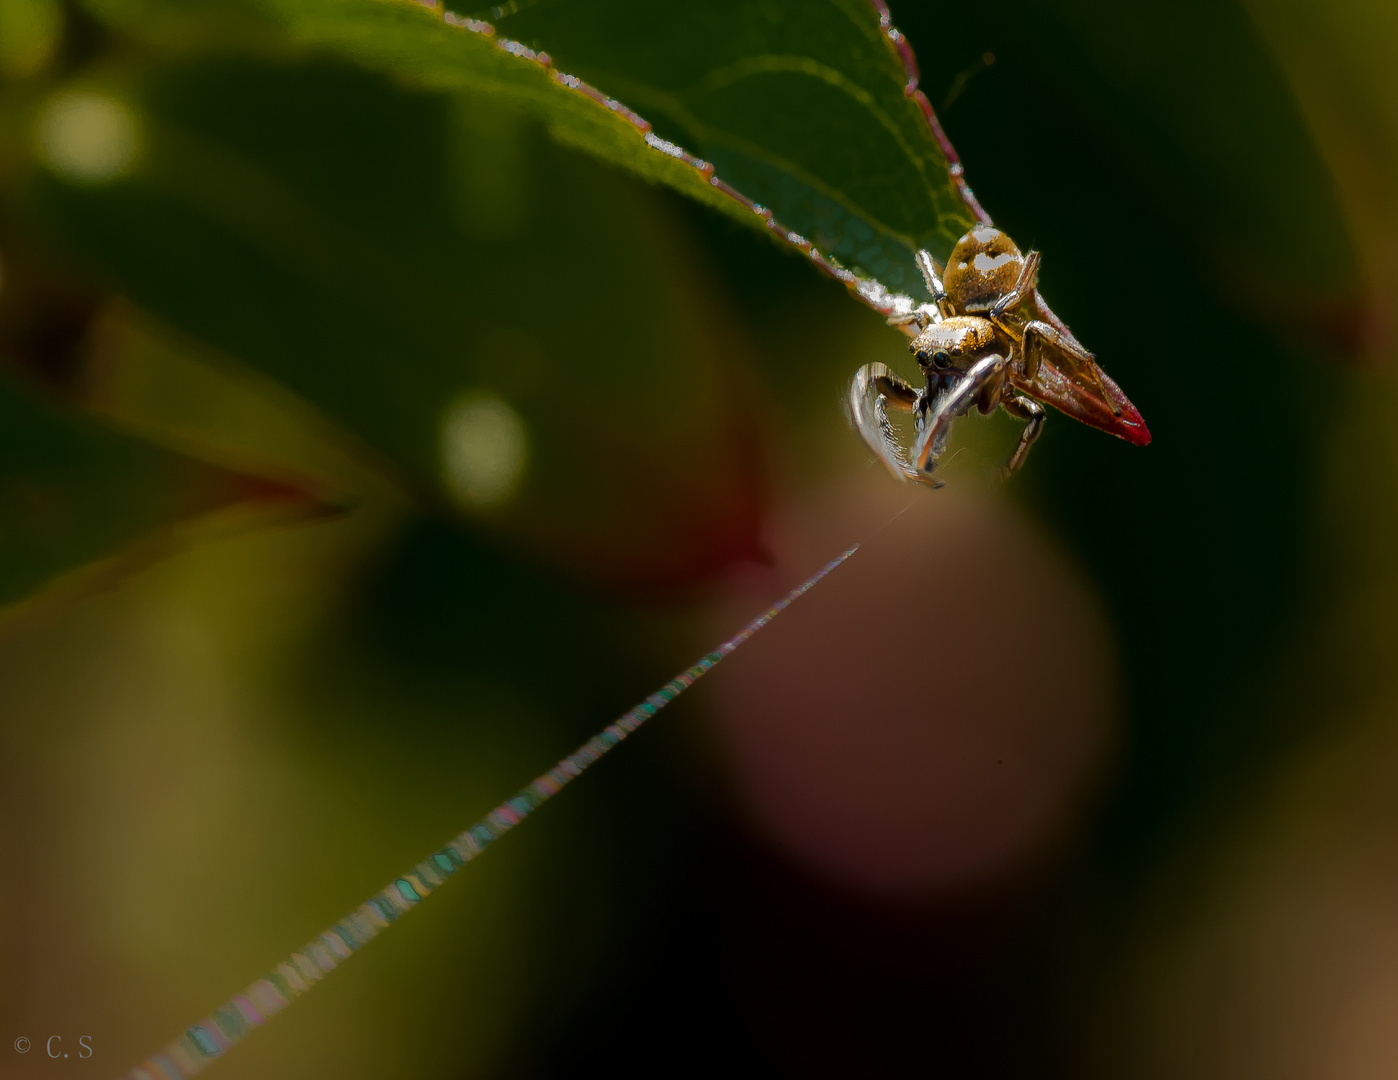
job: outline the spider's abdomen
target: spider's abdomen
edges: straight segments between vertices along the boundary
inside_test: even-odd
[[[958,241],[947,264],[943,285],[958,311],[967,314],[988,312],[1000,298],[1014,289],[1024,264],[1023,256],[1012,240],[1004,233],[990,226],[982,225],[973,229]]]

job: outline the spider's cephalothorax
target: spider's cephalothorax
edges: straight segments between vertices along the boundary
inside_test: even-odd
[[[1028,422],[1004,472],[1011,473],[1021,465],[1044,424],[1044,401],[1086,422],[1141,445],[1151,439],[1138,412],[1046,304],[1036,289],[1040,254],[1023,255],[1008,236],[986,223],[970,230],[956,245],[944,270],[926,250],[915,258],[933,300],[887,319],[914,337],[911,346],[926,379],[926,387],[918,390],[881,364],[868,364],[857,373],[850,394],[851,415],[867,443],[897,475],[937,485],[930,476],[948,438],[952,421],[974,407],[986,414],[999,407]],[[917,433],[909,454],[899,445],[884,410],[889,405],[912,413]]]

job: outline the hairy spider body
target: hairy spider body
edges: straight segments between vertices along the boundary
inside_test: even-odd
[[[946,293],[954,299],[959,310],[965,314],[987,314],[1019,283],[1026,261],[1013,241],[1004,233],[989,226],[978,226],[962,238],[954,248],[948,261],[943,279]]]
[[[933,301],[887,320],[913,336],[911,346],[927,384],[918,390],[882,364],[869,364],[857,372],[850,391],[850,415],[867,443],[896,476],[940,487],[931,475],[949,437],[952,421],[974,408],[986,415],[998,407],[1027,422],[1017,447],[1003,471],[1006,476],[1020,468],[1043,426],[1046,402],[1076,418],[1141,446],[1151,438],[1138,411],[1046,304],[1037,289],[1039,252],[1023,255],[1007,235],[989,225],[978,225],[958,241],[944,270],[926,250],[915,258]],[[901,447],[887,418],[888,407],[912,413],[917,434],[910,448]]]

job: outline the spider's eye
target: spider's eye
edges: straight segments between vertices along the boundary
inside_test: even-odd
[[[938,350],[933,354],[932,359],[935,366],[941,368],[949,367],[950,361],[950,357],[947,351],[943,350]]]
[[[960,346],[954,346],[951,351],[953,356],[960,357],[962,353],[962,350]]]

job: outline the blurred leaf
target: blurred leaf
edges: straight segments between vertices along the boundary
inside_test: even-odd
[[[923,245],[944,255],[973,220],[948,173],[946,158],[907,87],[905,68],[869,0],[780,0],[656,5],[633,0],[543,0],[501,17],[499,8],[476,16],[499,22],[496,38],[444,21],[444,12],[401,0],[249,0],[297,43],[330,49],[418,86],[469,90],[527,110],[544,122],[554,137],[760,227],[764,221],[723,195],[696,168],[648,146],[633,123],[559,80],[550,69],[497,47],[501,39],[516,39],[553,59],[558,71],[580,78],[644,116],[658,134],[715,165],[716,176],[771,210],[786,225],[853,268],[878,276],[892,288],[917,287],[910,252]],[[140,32],[147,26],[197,25],[187,7],[125,0],[89,0],[99,15]]]
[[[1391,104],[1398,99],[1398,73],[1389,61],[1398,33],[1398,7],[1366,0],[1321,3],[1316,0],[1247,0],[1246,7],[1266,42],[1279,59],[1336,186],[1351,235],[1357,245],[1372,300],[1367,342],[1371,351],[1391,364],[1398,344],[1398,179],[1398,116]]]
[[[32,75],[43,69],[56,50],[62,32],[63,12],[59,0],[0,0],[0,77],[20,78]]]
[[[759,492],[754,425],[733,386],[743,345],[679,232],[650,191],[602,172],[592,161],[539,139],[531,122],[494,101],[393,88],[378,76],[327,65],[292,67],[227,60],[148,72],[139,107],[124,101],[139,129],[141,156],[132,173],[97,185],[35,172],[27,206],[135,300],[193,337],[280,379],[387,457],[418,494],[471,515],[560,563],[605,578],[652,584],[680,580],[756,551]],[[461,410],[494,428],[461,432]]]
[[[241,504],[265,511],[306,513],[324,507],[309,492],[287,483],[229,472],[121,434],[53,402],[6,374],[0,376],[0,605],[12,604],[55,576],[115,555],[109,569],[129,568],[162,551],[173,540],[172,527]]]

